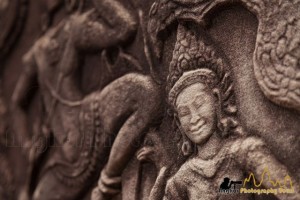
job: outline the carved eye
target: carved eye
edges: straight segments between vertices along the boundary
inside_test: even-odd
[[[144,146],[154,146],[154,142],[150,139],[146,139],[144,142]]]
[[[195,101],[193,103],[196,109],[200,108],[201,106],[202,108],[203,103],[204,105],[203,98],[201,96],[197,96],[199,97],[196,97]]]
[[[179,107],[178,110],[178,116],[182,117],[186,116],[190,114],[190,110],[186,107]]]

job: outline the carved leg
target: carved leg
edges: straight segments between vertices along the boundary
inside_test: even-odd
[[[144,113],[139,113],[140,109],[131,115],[122,127],[117,136],[114,142],[112,147],[107,165],[105,167],[102,171],[100,180],[98,185],[100,190],[103,194],[109,194],[113,195],[118,193],[121,188],[121,176],[123,171],[127,164],[133,156],[139,146],[138,142],[140,141],[150,123],[150,115],[148,119],[143,119],[146,117]]]
[[[117,82],[112,84],[117,88],[120,83],[121,86],[114,91],[117,95],[119,105],[115,105],[111,104],[116,111],[110,111],[111,114],[117,114],[112,116],[112,119],[119,115],[120,116],[129,111],[133,112],[125,121],[119,130],[112,146],[108,162],[104,169],[102,171],[98,186],[93,192],[94,197],[93,200],[109,199],[121,191],[121,175],[127,164],[133,156],[140,144],[139,144],[144,135],[158,117],[160,112],[160,90],[150,77],[136,74],[132,75],[129,74]],[[123,110],[123,113],[116,113],[117,110]],[[102,115],[105,119],[105,110]],[[111,124],[119,123],[118,120]],[[126,104],[126,102],[131,103],[132,104]],[[105,94],[105,90],[104,92],[101,94]]]

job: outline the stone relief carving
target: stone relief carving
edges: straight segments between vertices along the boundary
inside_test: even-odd
[[[26,9],[35,11],[39,9],[32,1],[0,1],[0,22],[4,21],[4,12],[16,17],[17,8],[22,10],[13,23],[9,24],[0,38],[0,60],[7,61],[17,58],[22,66],[14,83],[8,84],[6,77],[11,75],[5,70],[19,62],[7,62],[0,77],[4,80],[4,99],[9,103],[4,115],[5,120],[0,125],[4,127],[0,134],[7,136],[0,139],[0,177],[0,195],[5,199],[34,200],[59,199],[89,199],[93,200],[144,199],[154,200],[163,199],[300,199],[299,158],[299,127],[295,122],[289,130],[273,135],[286,144],[295,138],[289,149],[279,148],[277,152],[272,149],[271,141],[261,133],[268,130],[257,130],[245,125],[248,119],[243,118],[240,107],[246,106],[236,99],[243,95],[237,91],[237,82],[231,62],[216,41],[212,39],[208,30],[213,27],[212,18],[232,5],[241,5],[255,15],[259,23],[252,61],[254,73],[252,79],[262,93],[266,107],[271,103],[271,111],[284,109],[286,115],[281,117],[288,121],[293,116],[292,123],[300,119],[299,24],[298,1],[264,1],[246,0],[238,1],[218,0],[214,1],[192,0],[159,0],[146,2],[130,0],[65,0],[45,1],[38,21],[42,20],[42,35],[32,40],[32,47],[13,49],[10,41],[15,41],[24,23],[26,32]],[[260,191],[272,189],[278,191],[266,196],[244,191],[252,188]],[[21,178],[8,168],[17,169],[22,162],[26,164]],[[7,144],[16,140],[22,148],[17,152]],[[285,127],[272,116],[271,120],[279,130]],[[266,113],[257,111],[259,120],[266,121]],[[8,48],[12,50],[11,57],[4,59]],[[295,156],[295,162],[289,162],[288,156]],[[28,21],[35,20],[29,11]],[[16,9],[12,11],[7,8],[13,4]],[[12,154],[18,162],[8,159]],[[9,30],[19,30],[10,35]],[[13,84],[14,89],[7,89]],[[278,192],[282,190],[291,192]]]
[[[153,42],[157,45],[156,54],[159,54],[160,44],[156,37],[159,33],[176,20],[191,20],[202,26],[208,23],[207,18],[218,7],[230,4],[239,3],[243,5],[257,16],[259,23],[255,50],[253,56],[253,63],[256,78],[263,93],[272,101],[283,106],[293,108],[299,111],[299,40],[297,36],[299,33],[299,13],[297,9],[299,1],[260,1],[252,0],[230,1],[226,0],[210,1],[161,0],[154,3],[150,12],[151,18],[149,24],[149,30],[152,34]]]
[[[211,46],[205,45],[202,41],[198,41],[194,32],[186,30],[182,25],[179,24],[177,40],[170,65],[170,71],[168,79],[170,83],[168,90],[169,92],[169,102],[173,110],[176,123],[183,140],[182,147],[183,154],[189,157],[176,173],[166,182],[166,174],[169,166],[158,164],[154,165],[161,166],[159,175],[157,179],[156,184],[151,192],[150,199],[217,199],[221,197],[216,192],[220,186],[219,184],[226,175],[238,180],[242,179],[243,170],[252,171],[258,177],[264,170],[261,166],[268,166],[277,174],[274,175],[278,179],[288,173],[286,167],[278,162],[274,156],[270,153],[266,145],[260,138],[252,136],[247,136],[236,117],[237,109],[235,105],[233,88],[229,72],[225,72],[225,64]],[[299,192],[293,196],[277,194],[279,199],[299,199]],[[248,195],[241,195],[238,199],[249,199]],[[164,192],[158,191],[163,189],[164,184],[166,184],[166,188]],[[146,159],[147,155],[142,155],[142,159]],[[164,193],[163,197],[158,195]],[[141,157],[140,153],[137,157]],[[154,162],[158,162],[152,158]]]

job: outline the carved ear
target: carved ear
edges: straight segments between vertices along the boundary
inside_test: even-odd
[[[192,148],[193,150],[191,142],[188,140],[184,141],[183,141],[182,147],[181,150],[184,156],[189,156],[193,153]]]
[[[216,110],[218,119],[221,119],[222,117],[222,98],[220,92],[220,90],[216,88],[214,88],[213,91],[213,95],[215,96],[216,100]]]
[[[216,98],[217,99],[217,103],[221,106],[222,104],[221,95],[219,89],[215,88],[213,90],[213,94]]]
[[[222,108],[222,102],[221,95],[219,89],[215,88],[213,90],[213,94],[216,98],[216,106],[217,122],[217,126],[220,132],[222,133],[224,131],[224,127],[222,123],[221,122],[223,117]]]

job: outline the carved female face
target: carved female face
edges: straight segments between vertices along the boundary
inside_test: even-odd
[[[180,124],[184,132],[191,141],[197,144],[201,144],[205,143],[216,130],[217,125],[216,104],[216,98],[213,94],[211,90],[205,85],[201,83],[196,83],[189,86],[182,90],[178,96],[176,102],[176,107]]]

